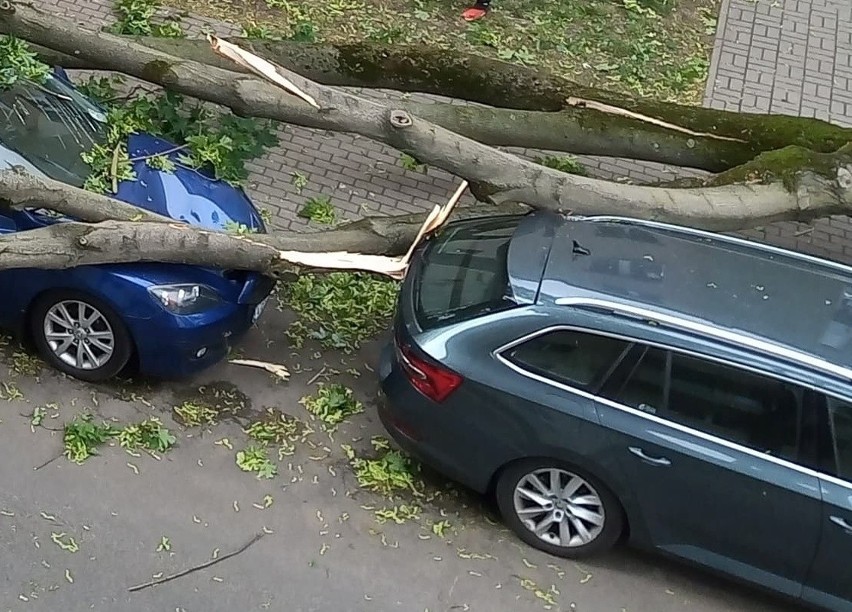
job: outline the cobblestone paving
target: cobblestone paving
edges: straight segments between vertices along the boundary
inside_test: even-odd
[[[705,104],[714,108],[737,111],[810,116],[832,121],[840,125],[852,127],[852,1],[843,0],[725,0],[721,10]],[[852,223],[847,216],[817,221],[813,226],[788,223],[776,224],[761,231],[747,232],[748,236],[852,264]]]

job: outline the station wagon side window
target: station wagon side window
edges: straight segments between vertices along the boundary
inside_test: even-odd
[[[616,364],[627,352],[632,343],[615,338],[591,333],[570,330],[555,330],[535,337],[505,351],[502,355],[516,365],[532,373],[565,384],[583,389],[594,388],[595,384],[603,380]]]
[[[852,403],[829,397],[827,402],[831,435],[831,443],[833,447],[833,457],[835,465],[831,466],[835,475],[846,480],[852,481]]]
[[[668,420],[771,455],[788,459],[796,459],[799,440],[800,412],[804,390],[795,385],[728,365],[649,346],[630,373],[616,389],[609,385],[601,392],[607,398]]]

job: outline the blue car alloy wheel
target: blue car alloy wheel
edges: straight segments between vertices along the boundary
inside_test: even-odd
[[[32,338],[42,358],[58,369],[79,379],[91,382],[100,382],[112,377],[124,369],[133,353],[132,341],[122,320],[106,304],[95,298],[76,291],[58,290],[47,293],[38,299],[31,310],[30,319]]]

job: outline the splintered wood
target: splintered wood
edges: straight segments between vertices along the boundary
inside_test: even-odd
[[[398,280],[404,278],[414,251],[420,242],[443,226],[468,186],[468,182],[463,180],[449,201],[443,206],[435,205],[422,226],[406,254],[401,257],[394,257],[356,253],[345,251],[315,253],[296,251],[280,251],[279,258],[294,264],[327,269],[339,269],[368,271],[385,275]],[[319,111],[321,107],[314,98],[294,84],[292,80],[286,76],[289,71],[238,46],[209,34],[208,39],[214,52],[228,59],[301,99]]]

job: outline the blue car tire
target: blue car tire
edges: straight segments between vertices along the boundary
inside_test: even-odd
[[[33,341],[42,358],[58,369],[76,378],[90,382],[100,382],[111,378],[123,370],[133,354],[133,342],[122,319],[103,301],[81,292],[70,290],[56,290],[44,294],[37,299],[30,311],[30,322]]]

